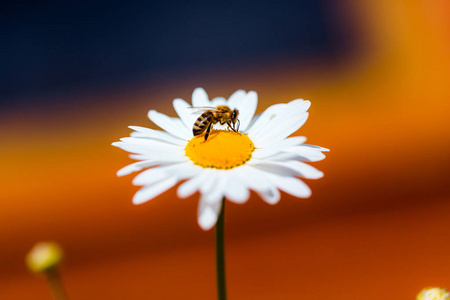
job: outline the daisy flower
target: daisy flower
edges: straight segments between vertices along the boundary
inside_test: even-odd
[[[192,96],[192,106],[182,99],[175,99],[172,104],[179,118],[170,117],[151,109],[147,117],[163,131],[136,126],[129,126],[134,132],[112,145],[131,153],[130,158],[138,161],[119,170],[117,176],[143,171],[133,179],[133,185],[143,186],[133,197],[133,204],[140,204],[150,200],[181,182],[177,190],[177,195],[182,198],[189,197],[198,191],[200,195],[198,210],[198,223],[202,229],[207,230],[214,226],[220,213],[223,198],[236,203],[245,203],[249,198],[250,190],[255,191],[266,203],[275,204],[280,200],[280,190],[301,199],[311,196],[311,190],[299,177],[309,179],[317,179],[323,176],[322,172],[304,162],[320,161],[326,157],[322,152],[330,150],[321,147],[305,144],[306,138],[302,136],[288,137],[299,129],[307,120],[310,102],[300,99],[285,103],[272,105],[261,114],[254,116],[257,105],[257,95],[255,91],[246,92],[239,89],[227,99],[220,97],[210,100],[204,89],[196,88]],[[202,113],[196,112],[196,108],[215,107],[226,104],[231,110],[238,109],[239,133],[231,130],[228,125],[214,124],[208,139],[205,142],[205,134],[193,136],[193,125]]]
[[[421,291],[418,295],[416,299],[419,300],[450,300],[450,293],[445,289],[436,287],[432,287],[430,288],[426,288]]]

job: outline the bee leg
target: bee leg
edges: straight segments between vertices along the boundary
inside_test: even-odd
[[[235,128],[232,126],[231,122],[227,122],[228,128],[235,132],[237,132]]]
[[[205,136],[205,141],[208,139],[210,131],[211,131],[212,126],[212,122],[208,125]]]

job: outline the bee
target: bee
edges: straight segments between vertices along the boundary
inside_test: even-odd
[[[235,132],[239,131],[240,122],[238,118],[239,112],[237,109],[231,109],[225,105],[221,105],[216,107],[200,107],[199,109],[204,112],[198,117],[193,126],[193,135],[196,136],[201,134],[206,131],[205,138],[205,142],[208,138],[213,124],[219,123],[222,125],[227,124],[228,128]],[[236,127],[236,122],[237,124],[237,130]]]

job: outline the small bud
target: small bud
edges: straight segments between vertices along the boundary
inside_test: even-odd
[[[416,299],[417,300],[450,300],[450,294],[446,289],[434,287],[432,288],[426,288],[421,291],[418,295]]]
[[[31,271],[38,273],[44,272],[58,265],[61,261],[63,257],[63,252],[61,247],[57,244],[53,242],[39,242],[33,247],[26,257],[26,264]]]

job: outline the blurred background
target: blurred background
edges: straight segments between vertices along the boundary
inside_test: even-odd
[[[301,98],[312,100],[309,121],[295,134],[308,136],[308,143],[331,148],[326,160],[312,164],[325,173],[324,179],[306,181],[314,193],[310,199],[297,199],[284,194],[280,203],[272,207],[254,195],[244,206],[227,202],[226,229],[226,252],[229,299],[411,299],[426,286],[450,286],[450,131],[449,127],[450,99],[450,2],[445,0],[285,1],[180,2],[171,0],[146,2],[78,1],[74,2],[42,1],[29,2],[7,1],[0,5],[0,299],[51,299],[45,280],[29,273],[24,264],[24,256],[38,240],[58,241],[67,253],[61,272],[70,299],[215,299],[214,231],[202,232],[196,221],[197,194],[187,199],[176,199],[175,188],[143,205],[135,206],[130,201],[138,188],[131,185],[132,176],[116,178],[115,171],[132,162],[125,152],[109,145],[130,133],[129,124],[157,128],[145,117],[151,108],[175,117],[172,100],[178,96],[189,101],[194,88],[203,86],[211,97],[231,95],[236,89],[255,90],[259,96],[258,113],[275,103]]]

